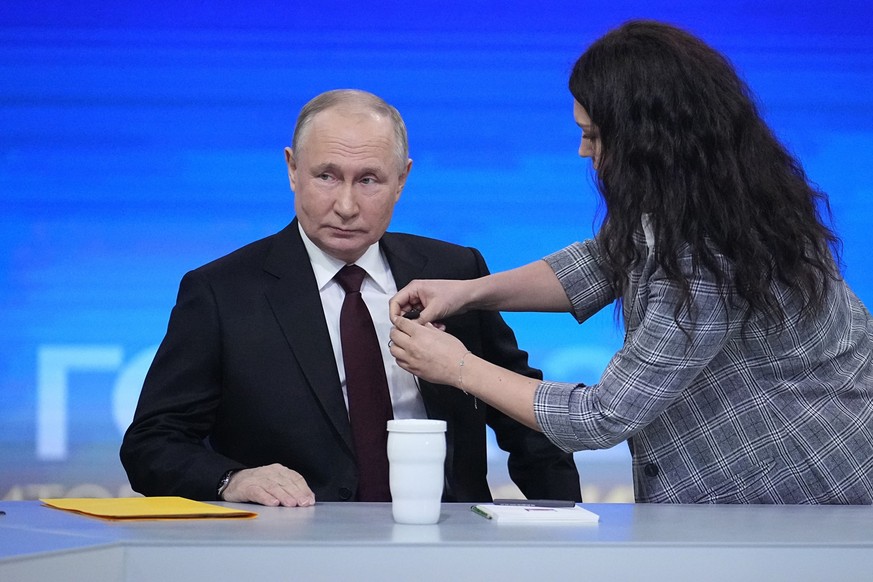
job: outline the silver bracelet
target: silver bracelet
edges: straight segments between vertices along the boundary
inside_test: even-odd
[[[458,364],[459,366],[458,387],[465,393],[463,394],[469,395],[464,388],[463,383],[463,372],[465,361],[466,356],[472,353],[470,350],[467,350],[461,357]],[[478,409],[478,400],[474,395],[474,408]]]

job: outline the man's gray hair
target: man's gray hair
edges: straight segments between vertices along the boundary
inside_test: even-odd
[[[366,91],[351,89],[339,89],[325,92],[312,99],[301,109],[296,122],[292,140],[292,149],[296,157],[302,146],[302,142],[306,132],[315,116],[319,113],[332,108],[346,106],[361,108],[389,118],[393,125],[395,137],[395,154],[398,159],[398,165],[401,172],[405,170],[409,155],[408,136],[405,124],[398,110],[379,97]]]

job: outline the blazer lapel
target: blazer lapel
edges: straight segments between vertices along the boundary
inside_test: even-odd
[[[410,239],[404,239],[387,232],[380,241],[381,247],[391,268],[398,290],[404,287],[414,279],[425,277],[427,272],[426,267],[429,261],[427,256],[415,250],[409,243]],[[419,392],[429,418],[438,418],[449,421],[448,429],[446,434],[445,487],[445,495],[452,499],[456,494],[453,485],[456,481],[455,477],[454,458],[456,431],[454,423],[446,413],[445,393],[453,389],[446,386],[434,384],[418,377]]]
[[[428,257],[417,251],[408,243],[408,239],[404,240],[391,233],[386,233],[380,241],[380,246],[390,266],[398,291],[410,283],[413,279],[420,278],[423,274],[428,261]],[[420,391],[427,407],[434,385],[424,380],[419,379]]]
[[[392,233],[385,233],[380,241],[380,247],[388,262],[398,290],[400,290],[415,278],[420,277],[428,261],[427,257],[413,249],[410,245],[405,243]]]
[[[264,263],[264,270],[276,279],[266,287],[266,296],[292,352],[309,384],[337,431],[348,447],[352,449],[352,440],[345,403],[343,398],[330,338],[324,318],[322,305],[308,255],[301,239],[296,217],[292,223],[276,235],[274,246]]]

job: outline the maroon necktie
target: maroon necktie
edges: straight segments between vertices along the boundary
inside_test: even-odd
[[[349,414],[359,472],[358,501],[391,501],[388,478],[387,437],[386,422],[393,418],[393,413],[384,365],[371,315],[364,302],[360,290],[366,272],[356,265],[347,265],[339,271],[335,278],[346,292],[340,315],[340,332],[346,380]]]

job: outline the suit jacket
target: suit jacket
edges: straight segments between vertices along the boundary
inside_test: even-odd
[[[226,471],[279,463],[301,473],[319,501],[356,500],[357,470],[348,417],[316,281],[295,220],[285,229],[184,275],[166,334],[146,377],[133,422],[124,437],[120,456],[134,490],[147,495],[176,495],[203,500],[216,500],[218,482]],[[448,421],[444,501],[488,501],[491,497],[486,478],[486,423],[494,429],[499,446],[509,452],[509,475],[527,497],[581,499],[578,474],[571,455],[561,451],[541,435],[456,389],[420,381],[420,391],[429,417]],[[488,274],[487,267],[478,251],[419,236],[386,233],[380,242],[399,289],[415,278],[469,279]],[[498,313],[472,312],[446,320],[447,331],[460,339],[473,353],[520,374],[541,378],[540,372],[527,366],[527,354],[517,348],[514,334]]]

